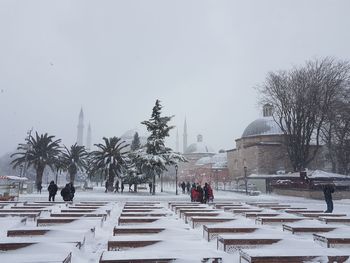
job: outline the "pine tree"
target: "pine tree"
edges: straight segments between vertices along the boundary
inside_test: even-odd
[[[141,162],[141,168],[143,173],[147,175],[152,176],[153,183],[153,187],[152,192],[154,196],[155,192],[155,179],[156,175],[160,176],[166,169],[167,171],[167,166],[176,164],[179,161],[186,161],[182,155],[175,153],[172,149],[165,146],[165,138],[169,136],[169,131],[175,127],[167,125],[171,120],[173,116],[161,116],[162,105],[161,105],[159,100],[157,99],[154,107],[152,113],[151,118],[147,121],[143,121],[141,124],[145,125],[150,134],[147,140],[146,146],[144,147],[143,151],[139,151],[138,158]]]
[[[140,139],[138,134],[136,131],[133,138],[133,140],[130,147],[131,151],[135,151],[139,149],[140,149],[141,145]]]

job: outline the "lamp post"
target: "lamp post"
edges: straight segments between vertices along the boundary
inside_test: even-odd
[[[177,178],[178,172],[178,166],[176,163],[175,168],[175,175],[176,175],[175,179],[176,185],[175,183],[176,191],[176,195],[178,195],[178,176]]]
[[[248,191],[247,176],[247,168],[248,167],[244,166],[244,174],[245,188],[246,195],[248,195]]]

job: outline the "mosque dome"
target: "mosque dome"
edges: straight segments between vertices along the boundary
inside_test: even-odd
[[[257,136],[266,135],[279,135],[283,134],[282,130],[280,128],[273,118],[273,117],[269,116],[267,117],[260,118],[254,121],[247,126],[242,135],[242,138],[247,137]]]
[[[210,146],[203,142],[203,137],[202,135],[198,135],[197,138],[197,142],[195,143],[193,143],[187,147],[184,153],[187,154],[200,153],[198,154],[209,153],[215,153],[213,149]]]

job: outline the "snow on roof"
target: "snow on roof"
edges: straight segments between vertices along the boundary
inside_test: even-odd
[[[319,178],[335,178],[350,179],[350,176],[344,175],[333,173],[327,172],[320,170],[316,170],[309,173],[307,173],[307,177],[310,178],[314,179]]]
[[[227,156],[226,152],[222,153],[219,153],[214,155],[210,157],[203,157],[199,159],[196,163],[196,165],[203,165],[212,164],[212,167],[215,168],[222,168],[227,167]]]
[[[307,171],[307,177],[311,179],[322,179],[326,178],[337,179],[350,179],[350,176],[333,173],[327,172],[321,170],[309,171],[311,170]],[[298,172],[294,172],[296,173],[280,174],[252,174],[247,177],[252,178],[262,178],[260,179],[267,178],[278,178],[282,177],[285,178],[289,177],[292,178],[296,178],[300,177],[300,173]]]
[[[263,135],[279,135],[283,134],[282,130],[280,128],[273,118],[274,117],[264,117],[255,120],[247,126],[242,135],[242,138],[247,137]]]

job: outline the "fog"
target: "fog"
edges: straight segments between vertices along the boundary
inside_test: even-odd
[[[14,150],[18,143],[23,141],[28,130],[32,127],[40,133],[48,132],[62,139],[65,145],[72,145],[76,140],[79,110],[83,107],[85,115],[85,124],[91,123],[93,143],[100,142],[102,137],[119,136],[127,130],[140,126],[140,122],[150,117],[151,111],[156,99],[162,100],[165,114],[175,115],[172,123],[177,126],[181,138],[185,116],[188,124],[189,143],[194,142],[197,134],[202,134],[206,142],[216,150],[235,148],[234,139],[239,138],[248,124],[261,115],[257,102],[258,94],[254,88],[263,82],[267,73],[301,64],[307,59],[325,56],[332,56],[342,59],[350,59],[350,1],[293,0],[249,1],[217,0],[213,1],[199,0],[156,1],[136,0],[76,0],[72,1],[62,0],[43,1],[27,0],[0,0],[0,155]],[[174,129],[168,144],[174,148],[176,129]]]

